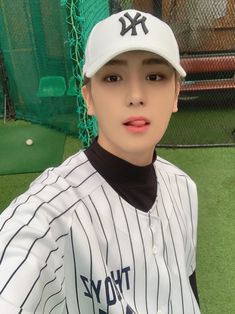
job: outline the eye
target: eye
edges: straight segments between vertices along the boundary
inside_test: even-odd
[[[162,77],[164,76],[157,74],[153,73],[148,75],[147,75],[146,79],[152,81],[158,81],[164,78]]]
[[[117,82],[121,80],[121,77],[118,75],[109,75],[105,77],[104,80],[110,83]]]

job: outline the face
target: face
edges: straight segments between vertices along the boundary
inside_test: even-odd
[[[99,128],[98,141],[101,146],[111,153],[133,164],[140,165],[147,165],[152,161],[153,153],[156,145],[162,137],[168,125],[172,112],[177,112],[177,103],[179,91],[179,83],[176,77],[175,71],[163,59],[152,53],[141,51],[134,51],[121,54],[113,59],[100,69],[91,79],[89,84],[83,87],[82,91],[85,102],[86,102],[89,115],[95,115],[97,119]]]

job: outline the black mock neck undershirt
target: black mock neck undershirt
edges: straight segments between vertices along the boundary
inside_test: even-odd
[[[156,200],[157,190],[157,179],[153,164],[157,156],[154,154],[152,163],[146,166],[137,166],[125,161],[110,153],[101,147],[96,139],[85,152],[86,155],[91,164],[117,193],[131,205],[140,210],[146,212],[150,210]]]

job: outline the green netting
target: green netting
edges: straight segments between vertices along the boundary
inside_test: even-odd
[[[67,133],[78,134],[78,128],[77,130],[78,119],[76,111],[77,105],[75,96],[67,95],[67,91],[68,83],[73,74],[72,62],[70,57],[67,33],[68,35],[68,27],[66,21],[66,9],[60,5],[60,1],[56,0],[25,1],[19,0],[10,1],[8,0],[0,0],[0,45],[4,58],[4,63],[9,81],[9,90],[12,101],[14,105],[17,119],[22,119],[55,127]],[[48,76],[63,77],[66,85],[66,89],[64,93],[58,94],[57,85],[53,85],[53,82],[48,82],[48,91],[51,91],[47,96],[41,97],[39,87],[41,80]],[[2,109],[2,101],[0,107]]]
[[[89,146],[92,139],[97,133],[97,123],[95,117],[88,117],[86,112],[86,108],[80,92],[83,80],[82,77],[82,72],[84,52],[85,47],[87,38],[91,29],[96,23],[109,15],[109,2],[105,0],[101,1],[94,1],[92,7],[90,1],[81,1],[76,0],[72,1],[62,1],[63,5],[67,5],[67,20],[69,27],[69,42],[71,54],[71,59],[73,60],[74,70],[74,75],[78,88],[78,93],[77,98],[78,108],[77,110],[79,118],[79,137],[81,141],[85,147]]]
[[[2,86],[0,84],[0,117],[3,117],[4,113],[4,98]]]

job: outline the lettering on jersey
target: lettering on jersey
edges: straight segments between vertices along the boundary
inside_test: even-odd
[[[147,28],[145,23],[147,19],[145,16],[141,16],[141,15],[138,11],[133,19],[128,12],[123,15],[125,16],[119,19],[122,25],[122,29],[120,35],[123,36],[131,30],[132,31],[131,34],[132,36],[136,36],[137,35],[137,31],[136,29],[138,24],[141,24],[143,32],[146,34],[150,31]],[[130,25],[128,27],[125,18],[130,21]]]
[[[84,276],[81,275],[80,278],[81,278],[84,285],[85,289],[84,295],[90,298],[92,298],[92,294],[90,290],[89,285],[91,286],[91,290],[94,291],[98,302],[100,303],[100,290],[102,281],[100,280],[97,281],[97,285],[93,280],[90,280]]]
[[[116,277],[113,270],[110,273],[113,280],[118,287],[121,293],[123,292],[123,278],[124,276],[124,281],[126,284],[126,289],[128,290],[130,289],[129,278],[128,272],[130,271],[130,267],[126,267],[121,270],[117,270],[116,273]]]
[[[129,305],[127,305],[126,310],[126,314],[135,314],[136,312],[135,313]]]
[[[94,294],[98,303],[101,303],[100,298],[101,289],[104,289],[105,292],[107,305],[110,306],[115,305],[117,301],[122,299],[121,294],[124,290],[129,290],[130,286],[129,275],[130,267],[125,267],[120,270],[112,271],[111,270],[110,275],[105,278],[95,281],[93,279],[80,275],[84,288],[84,293],[85,297],[94,298]],[[127,312],[127,314],[131,313],[133,312]]]
[[[136,314],[131,308],[128,304],[126,307],[126,309],[125,314]],[[108,314],[108,313],[100,309],[99,310],[99,314]]]

